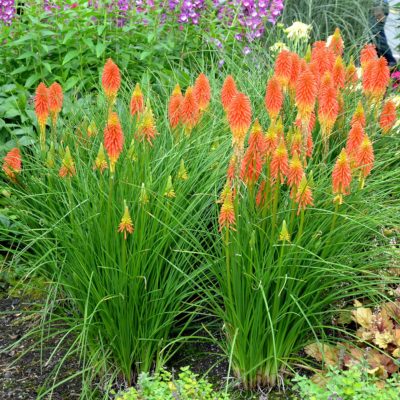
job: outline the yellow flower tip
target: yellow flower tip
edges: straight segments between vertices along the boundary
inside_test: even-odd
[[[118,232],[123,233],[124,235],[124,240],[128,239],[127,238],[127,233],[132,234],[134,230],[133,224],[132,221],[126,201],[124,201],[124,213],[121,219],[121,221],[118,227]]]
[[[63,178],[66,177],[71,177],[75,175],[76,174],[75,165],[70,152],[69,146],[67,146],[64,155],[62,162],[62,165],[59,171],[59,176]]]
[[[104,170],[108,168],[108,165],[104,149],[103,145],[101,142],[99,149],[94,165],[93,169],[96,170],[96,169],[100,171],[101,175],[104,171]]]
[[[133,92],[133,96],[136,97],[142,97],[143,95],[141,88],[139,83],[138,82],[135,86],[135,88]]]
[[[281,232],[280,232],[279,236],[279,240],[285,242],[290,242],[291,237],[288,231],[286,221],[284,220],[282,224]]]
[[[340,205],[344,204],[343,203],[343,195],[341,194],[339,194],[335,196],[333,200],[333,203]]]
[[[262,134],[262,127],[260,123],[259,122],[258,118],[257,117],[253,125],[251,133],[261,132]]]
[[[188,175],[184,162],[183,158],[180,162],[180,166],[178,172],[178,179],[183,180],[185,180],[184,181],[188,179]]]
[[[173,96],[182,95],[181,89],[179,84],[176,84],[176,85],[173,90],[172,95]]]
[[[171,174],[168,178],[168,179],[164,193],[164,196],[168,198],[175,198],[176,196],[172,182],[172,179]]]
[[[304,58],[307,63],[311,61],[312,51],[311,47],[312,46],[308,45],[306,53]]]
[[[147,190],[144,183],[142,183],[139,198],[139,203],[143,206],[149,203],[149,197],[147,191]]]
[[[97,128],[96,123],[92,120],[89,125],[87,129],[87,135],[89,138],[92,137],[96,136],[98,132]]]

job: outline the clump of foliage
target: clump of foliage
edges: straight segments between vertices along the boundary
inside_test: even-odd
[[[297,384],[295,388],[299,391],[300,398],[306,400],[393,400],[399,398],[400,382],[400,375],[395,375],[389,379],[383,382],[363,368],[359,364],[345,371],[341,371],[332,367],[322,381],[316,382],[304,376],[297,376],[294,380]]]
[[[147,373],[143,373],[139,376],[138,383],[136,388],[130,388],[116,395],[116,400],[174,400],[178,399],[183,400],[228,400],[230,397],[226,394],[215,391],[210,383],[206,380],[202,378],[199,379],[197,374],[190,371],[189,367],[183,367],[176,380],[171,373],[165,370],[162,370],[152,376]]]

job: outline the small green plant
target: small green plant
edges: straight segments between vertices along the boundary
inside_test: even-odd
[[[130,388],[118,394],[115,400],[173,400],[177,399],[184,400],[228,400],[229,396],[218,392],[213,389],[211,384],[206,380],[202,378],[199,379],[197,374],[190,371],[189,367],[183,367],[178,375],[178,379],[174,379],[173,375],[169,372],[165,370],[161,370],[161,372],[151,376],[147,373],[142,373],[139,377],[137,388]]]
[[[359,366],[354,366],[348,370],[342,371],[332,368],[320,382],[316,382],[312,379],[302,376],[297,375],[294,380],[297,384],[295,388],[299,391],[300,399],[316,400],[389,400],[400,399],[400,379],[399,375],[395,375],[384,382],[378,380],[376,376],[369,374],[367,370],[363,369]]]

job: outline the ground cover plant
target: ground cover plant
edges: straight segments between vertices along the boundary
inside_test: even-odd
[[[341,33],[337,30],[328,42],[316,42],[308,50],[303,37],[289,43],[293,48],[279,52],[274,69],[266,69],[261,61],[241,70],[242,65],[232,66],[233,76],[223,77],[214,63],[209,73],[198,75],[168,83],[155,79],[154,85],[132,82],[111,58],[101,65],[101,89],[65,98],[55,76],[37,85],[33,102],[35,142],[24,146],[18,143],[3,159],[3,174],[8,192],[5,205],[15,213],[15,222],[1,229],[11,266],[21,263],[30,265],[29,274],[43,275],[49,282],[49,296],[46,319],[58,324],[57,332],[74,339],[69,353],[79,356],[83,367],[78,373],[86,384],[96,379],[104,394],[115,380],[133,384],[141,374],[160,369],[186,342],[196,340],[200,331],[222,336],[222,345],[229,363],[228,379],[232,375],[246,388],[280,385],[296,366],[305,363],[298,354],[308,343],[328,340],[327,330],[338,330],[332,322],[342,305],[367,295],[372,306],[382,297],[381,269],[391,266],[396,250],[384,233],[399,226],[398,186],[399,150],[395,102],[385,97],[390,75],[385,60],[377,57],[373,46],[366,46],[360,56],[362,68],[357,71],[350,54],[344,54]],[[90,386],[86,386],[81,398],[90,398]],[[391,285],[398,280],[392,276],[384,284]],[[55,334],[46,326],[43,336]],[[52,393],[51,389],[40,394],[42,398]]]

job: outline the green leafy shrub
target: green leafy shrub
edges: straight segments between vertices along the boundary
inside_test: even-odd
[[[310,379],[306,377],[297,375],[294,381],[296,385],[295,389],[299,391],[300,398],[306,400],[395,400],[400,399],[400,376],[396,375],[384,382],[379,381],[378,378],[370,374],[359,366],[355,366],[344,372],[334,368],[330,370],[323,379],[323,384],[314,382]]]
[[[137,388],[131,388],[125,391],[121,392],[116,396],[116,400],[174,400],[178,399],[183,400],[228,400],[230,396],[218,392],[213,389],[211,384],[203,378],[199,379],[197,374],[192,373],[188,367],[183,367],[176,380],[171,373],[163,369],[158,373],[152,376],[147,373],[143,373],[139,376]]]

